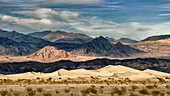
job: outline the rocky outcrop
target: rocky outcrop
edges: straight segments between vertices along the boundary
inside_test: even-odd
[[[28,58],[36,59],[41,60],[53,60],[62,58],[66,58],[71,57],[71,56],[72,55],[67,52],[63,50],[59,50],[59,49],[53,46],[47,46],[42,49],[28,56]]]

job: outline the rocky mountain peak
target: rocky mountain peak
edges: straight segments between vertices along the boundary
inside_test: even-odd
[[[30,58],[42,60],[53,60],[63,58],[67,58],[71,56],[69,53],[64,50],[60,50],[56,47],[52,46],[47,46],[38,51],[28,56],[28,58]]]

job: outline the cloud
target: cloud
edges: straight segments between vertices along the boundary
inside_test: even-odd
[[[169,14],[160,14],[157,16],[170,16],[170,12]]]
[[[122,37],[126,37],[138,40],[142,39],[148,36],[153,35],[168,34],[170,29],[170,22],[166,22],[153,25],[149,25],[144,23],[135,22],[117,23],[112,21],[106,20],[101,19],[96,16],[94,17],[83,17],[80,12],[66,11],[55,11],[51,9],[44,8],[30,11],[19,11],[13,12],[16,14],[23,15],[26,17],[17,17],[6,15],[0,15],[0,27],[1,29],[10,30],[15,30],[20,32],[27,33],[34,31],[55,30],[60,30],[84,33],[90,36],[100,36],[100,35],[112,37],[117,39]]]

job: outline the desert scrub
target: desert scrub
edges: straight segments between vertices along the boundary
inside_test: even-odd
[[[71,89],[70,88],[68,89],[64,89],[65,94],[66,93],[70,93]]]
[[[96,90],[94,85],[91,85],[89,88],[82,90],[81,91],[82,96],[86,96],[88,94],[92,93],[93,94],[97,94],[97,90]]]
[[[32,91],[34,90],[30,87],[27,87],[26,89],[27,95],[25,96],[35,96],[36,92],[37,91]]]
[[[40,93],[44,92],[43,91],[43,88],[37,88],[36,91]]]
[[[104,86],[100,86],[99,91],[101,94],[105,93],[103,92]]]
[[[26,93],[28,94],[25,96],[35,96],[36,92],[37,91],[31,91]]]
[[[166,92],[167,95],[169,96],[170,95],[170,91]]]
[[[116,87],[111,89],[113,90],[110,92],[110,95],[112,96],[119,95],[117,96],[123,95],[124,96],[126,93],[126,88],[125,87],[121,87],[121,89],[120,89]]]
[[[139,96],[136,94],[132,93],[128,96]]]
[[[61,93],[56,89],[55,92],[57,94]]]
[[[16,96],[20,96],[21,93],[19,92],[13,92],[13,95]]]
[[[141,89],[143,90],[139,90],[139,93],[143,95],[144,96],[145,95],[149,95],[149,92],[145,89]]]
[[[153,85],[147,85],[146,88],[148,89],[152,89],[156,87]]]
[[[30,87],[27,87],[26,90],[26,92],[30,92],[34,90]]]
[[[132,85],[130,90],[128,91],[134,91],[139,88],[138,86],[134,85]]]
[[[170,88],[170,86],[168,85],[166,85],[165,88],[168,89]]]
[[[1,90],[0,93],[1,96],[7,96],[9,94],[7,90]]]
[[[155,90],[151,92],[152,96],[158,96],[160,94],[162,94],[160,93],[162,92]]]
[[[48,92],[44,93],[43,92],[43,96],[52,96],[52,94]]]

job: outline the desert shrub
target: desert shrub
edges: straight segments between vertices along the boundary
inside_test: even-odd
[[[94,85],[89,86],[92,88],[93,88],[97,87]]]
[[[169,91],[165,93],[168,95],[170,95],[170,91]]]
[[[143,90],[139,90],[139,93],[143,95],[149,95],[149,92],[145,89],[141,89]]]
[[[121,87],[121,90],[122,94],[126,94],[127,90],[127,88],[125,87]]]
[[[70,96],[73,96],[73,93],[70,93]]]
[[[66,93],[70,93],[71,89],[64,89],[65,94]]]
[[[69,86],[69,89],[74,89],[76,87],[72,86]]]
[[[156,88],[152,85],[147,85],[146,87],[147,89],[151,89]]]
[[[132,91],[134,91],[139,88],[138,86],[134,85],[131,86]]]
[[[155,90],[151,92],[152,96],[158,96],[160,94],[162,94],[160,93],[162,92]]]
[[[126,88],[125,87],[121,87],[121,89],[120,89],[116,87],[114,88],[113,88],[111,92],[110,91],[111,96],[117,95],[121,96],[119,95],[125,95],[126,94],[126,90],[125,92]]]
[[[61,93],[56,89],[55,92],[57,94]]]
[[[81,90],[81,92],[82,96],[85,96],[90,93],[88,90]]]
[[[128,96],[139,96],[136,94],[132,93]]]
[[[13,89],[9,89],[10,92],[13,92]]]
[[[162,92],[162,94],[161,92],[159,96],[165,96],[165,93]]]
[[[154,83],[154,87],[157,88],[159,86],[155,84]]]
[[[100,86],[99,91],[100,93],[104,93],[103,90],[104,86]]]
[[[43,92],[43,88],[37,88],[36,91],[40,93]]]
[[[43,96],[52,96],[52,94],[48,92],[47,93],[43,93]]]
[[[166,85],[165,88],[169,89],[170,87],[169,85]]]
[[[29,91],[26,96],[35,96],[36,92],[37,91]]]
[[[19,92],[13,92],[13,95],[16,96],[20,96],[21,93]]]
[[[30,92],[34,90],[30,87],[27,87],[26,90],[26,92]]]
[[[8,95],[8,91],[6,90],[1,90],[0,92],[1,96],[7,96]]]
[[[83,90],[81,90],[81,92],[83,96],[91,93],[96,94],[97,94],[97,90],[96,90],[94,85],[92,85],[88,88]]]

